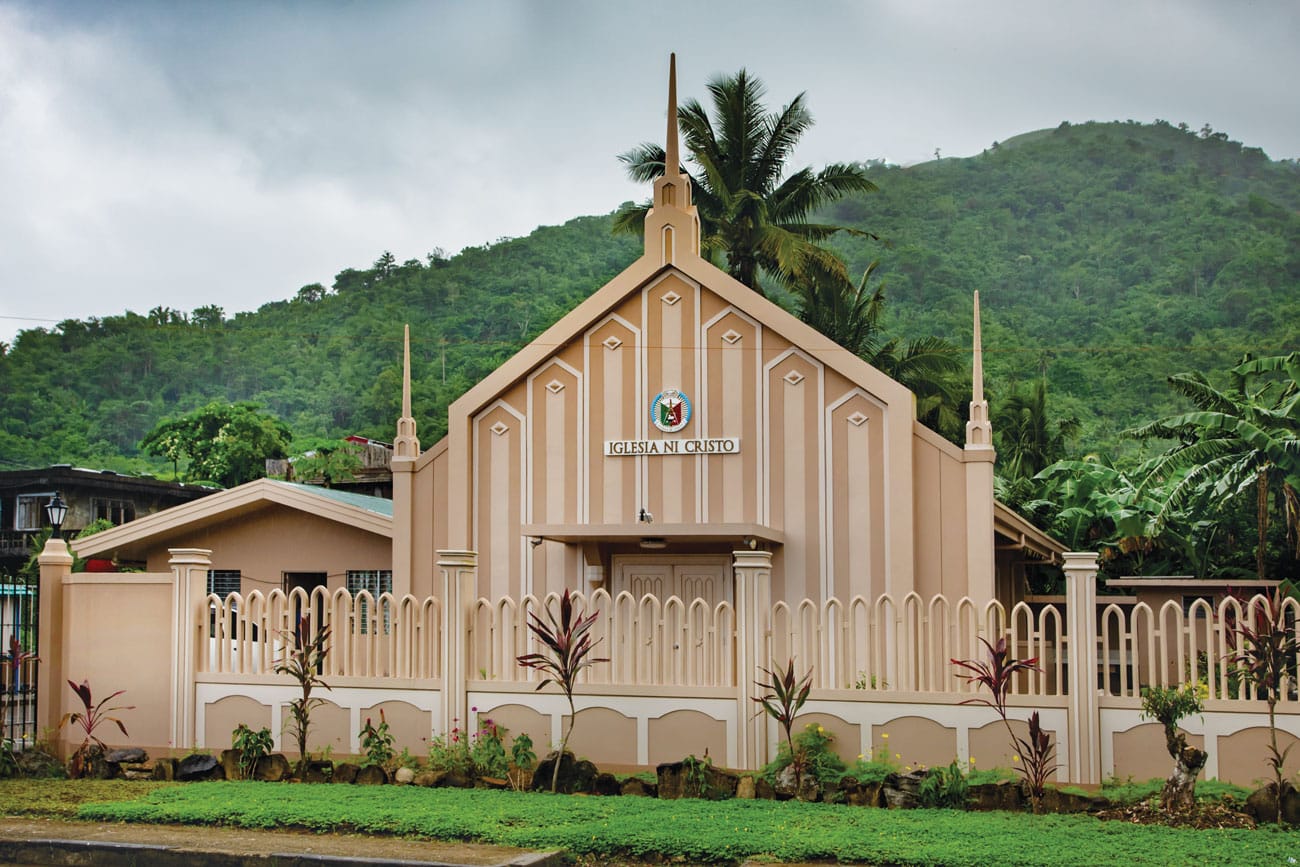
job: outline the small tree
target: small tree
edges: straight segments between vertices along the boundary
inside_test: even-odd
[[[1241,666],[1242,676],[1254,689],[1263,693],[1268,707],[1270,738],[1268,764],[1273,768],[1278,822],[1282,822],[1282,802],[1284,794],[1284,763],[1294,743],[1282,751],[1278,747],[1275,708],[1284,688],[1294,682],[1298,646],[1294,624],[1289,623],[1283,603],[1284,598],[1280,588],[1270,597],[1255,597],[1250,606],[1252,615],[1237,625],[1239,648],[1232,660]]]
[[[310,625],[310,614],[299,616],[293,631],[285,630],[281,632],[289,645],[284,657],[277,661],[274,671],[278,674],[288,674],[296,680],[301,690],[301,696],[290,701],[290,728],[296,740],[299,752],[297,774],[302,776],[310,759],[307,745],[311,710],[324,702],[319,698],[312,698],[313,688],[320,687],[330,691],[329,686],[319,674],[328,652],[329,626],[323,626],[313,634]]]
[[[1188,716],[1201,713],[1203,708],[1194,683],[1182,687],[1148,687],[1143,690],[1143,717],[1150,717],[1163,725],[1167,750],[1176,763],[1166,782],[1162,794],[1162,803],[1167,813],[1190,811],[1195,806],[1195,784],[1197,776],[1206,763],[1208,754],[1204,751],[1188,745],[1185,734],[1178,730],[1178,722]]]
[[[558,620],[551,610],[545,609],[546,620],[530,611],[529,628],[545,650],[516,657],[519,665],[540,671],[546,675],[535,689],[540,690],[552,682],[556,683],[563,691],[570,709],[570,724],[563,736],[553,767],[551,789],[553,793],[557,790],[559,770],[576,718],[573,697],[578,675],[586,668],[610,660],[591,656],[597,642],[591,638],[590,630],[599,617],[598,611],[584,617],[576,615],[570,590],[566,587],[561,598]]]
[[[84,733],[83,742],[72,755],[69,761],[69,770],[72,777],[84,776],[95,751],[102,752],[106,746],[97,733],[99,726],[105,723],[113,723],[128,737],[123,721],[108,714],[123,710],[133,710],[134,706],[105,707],[110,701],[123,694],[124,690],[114,692],[97,703],[94,702],[88,680],[78,684],[68,679],[68,684],[83,703],[83,711],[66,713],[59,722],[59,729],[68,723],[79,725]]]
[[[784,671],[779,670],[774,663],[772,669],[761,669],[767,677],[767,681],[755,681],[756,685],[769,692],[753,699],[766,714],[781,725],[785,735],[795,773],[796,791],[801,783],[804,763],[801,750],[797,752],[792,735],[793,723],[799,711],[806,702],[811,688],[811,668],[800,680],[796,676],[792,657]]]
[[[965,680],[987,688],[992,696],[991,700],[980,697],[965,700],[960,704],[978,704],[991,707],[997,712],[1007,730],[1015,756],[1021,760],[1015,769],[1025,777],[1034,813],[1041,813],[1046,780],[1051,772],[1056,753],[1049,734],[1042,729],[1039,714],[1036,710],[1029,716],[1027,738],[1017,736],[1008,719],[1006,700],[1015,676],[1020,672],[1038,672],[1037,658],[1021,660],[1012,658],[1008,651],[1006,638],[1002,636],[994,646],[981,636],[980,641],[988,649],[988,662],[951,659],[951,663],[967,670],[969,674],[959,675]]]

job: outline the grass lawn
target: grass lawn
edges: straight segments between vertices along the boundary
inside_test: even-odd
[[[670,801],[625,797],[604,798],[471,790],[222,782],[173,785],[71,781],[0,781],[0,801],[6,812],[48,812],[90,820],[227,825],[254,828],[296,827],[320,831],[355,831],[447,840],[468,840],[530,848],[562,848],[575,855],[727,862],[762,856],[776,860],[833,860],[912,865],[1056,865],[1287,864],[1300,857],[1300,835],[1275,829],[1195,831],[1101,821],[1085,815],[1057,816],[929,810],[902,811],[769,801]]]

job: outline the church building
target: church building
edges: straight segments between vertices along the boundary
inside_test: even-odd
[[[994,500],[991,428],[982,389],[977,296],[971,408],[965,446],[958,448],[917,421],[912,392],[701,257],[701,229],[688,177],[680,167],[674,69],[670,74],[665,164],[671,169],[655,183],[641,257],[450,406],[448,436],[423,452],[411,413],[408,339],[403,409],[394,446],[393,590],[419,597],[435,593],[436,550],[476,551],[480,594],[491,599],[574,589],[729,601],[734,552],[763,549],[772,553],[772,598],[788,600],[941,594],[978,602],[1019,599],[1025,562],[1057,560],[1064,548]]]

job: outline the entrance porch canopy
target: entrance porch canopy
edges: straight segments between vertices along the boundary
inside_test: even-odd
[[[784,545],[784,533],[771,527],[755,523],[693,523],[663,524],[639,522],[623,524],[526,524],[521,529],[522,535],[531,539],[571,543],[597,542],[638,543],[644,539],[661,539],[667,542],[694,543],[732,542],[739,548],[764,543],[770,547]]]

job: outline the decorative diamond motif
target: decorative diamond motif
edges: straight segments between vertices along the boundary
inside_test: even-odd
[[[618,348],[623,344],[622,340],[615,336],[611,336],[603,341],[603,345],[610,350],[614,350]]]
[[[783,377],[784,381],[791,385],[797,385],[805,379],[805,376],[796,370],[792,370]]]
[[[557,394],[565,388],[565,385],[561,382],[557,380],[553,380],[545,386],[547,391],[553,394]]]
[[[855,426],[859,426],[868,420],[868,416],[859,411],[847,417],[847,421]]]
[[[670,290],[661,297],[661,299],[666,305],[671,306],[675,305],[679,301],[681,300],[681,296],[673,291]]]
[[[729,344],[734,344],[743,338],[740,333],[732,329],[722,335],[722,340]]]
[[[510,427],[503,422],[499,421],[488,429],[495,435],[500,436],[507,432]]]

